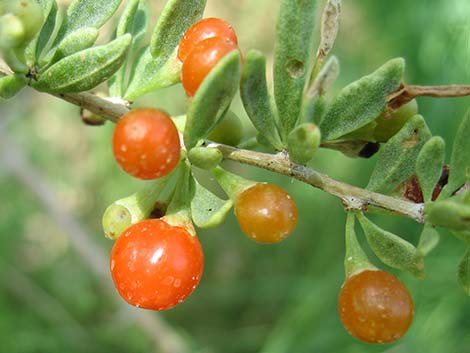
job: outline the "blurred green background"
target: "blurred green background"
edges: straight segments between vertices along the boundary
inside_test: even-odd
[[[223,226],[209,231],[198,231],[206,256],[204,277],[196,292],[183,304],[167,312],[156,313],[133,309],[124,303],[113,289],[108,272],[108,256],[112,243],[104,238],[100,228],[101,214],[108,204],[139,189],[144,183],[129,178],[116,166],[111,153],[110,142],[113,126],[91,127],[82,125],[77,108],[47,95],[25,90],[17,97],[0,105],[0,352],[18,353],[93,352],[234,353],[391,352],[470,353],[470,301],[456,283],[456,270],[465,246],[443,230],[440,246],[426,258],[427,279],[418,281],[403,273],[398,274],[411,290],[416,306],[415,320],[406,337],[394,344],[373,346],[360,343],[348,335],[341,325],[337,313],[336,300],[343,278],[343,232],[345,216],[339,200],[286,177],[232,164],[227,166],[252,179],[276,183],[289,191],[299,205],[300,221],[294,235],[280,244],[269,246],[254,243],[244,236],[231,215]],[[361,0],[344,2],[342,25],[334,52],[339,57],[342,71],[334,91],[374,69],[392,57],[401,56],[407,60],[406,82],[426,85],[470,83],[470,2],[465,0],[394,0]],[[258,48],[271,58],[278,1],[208,0],[206,15],[226,18],[237,29],[241,49]],[[433,133],[451,141],[461,118],[470,105],[470,99],[442,99],[420,98],[417,102]],[[340,180],[364,187],[375,160],[353,160],[334,152],[322,150],[312,164],[316,168]],[[184,113],[186,103],[183,89],[179,85],[142,98],[137,104],[164,108],[173,115]],[[373,216],[375,222],[411,241],[417,241],[421,226],[398,218]],[[232,109],[245,120],[247,132],[250,127],[237,97]],[[163,3],[158,1],[153,10],[156,16]]]

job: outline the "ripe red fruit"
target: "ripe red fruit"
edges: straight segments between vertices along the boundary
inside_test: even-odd
[[[234,50],[237,49],[237,44],[227,38],[213,37],[199,42],[189,54],[182,65],[181,79],[183,86],[188,96],[193,97],[204,79],[212,69],[221,59]]]
[[[137,178],[146,180],[159,178],[168,174],[174,170],[179,162],[181,149],[179,135],[175,125],[169,116],[162,112],[154,109],[136,109],[124,115],[118,122],[114,130],[113,139],[113,153],[117,162],[124,171]]]
[[[249,237],[254,240],[261,243],[276,243],[281,241],[291,234],[297,224],[298,214],[296,203],[288,193],[277,186],[272,184],[259,183],[242,192],[238,197],[235,203],[235,214],[239,224],[244,233]]]
[[[366,270],[347,279],[340,291],[338,307],[341,321],[348,332],[359,340],[370,343],[386,343],[396,341],[406,333],[412,321],[414,313],[414,306],[410,293],[401,281],[393,275],[384,271]]]
[[[183,62],[198,43],[206,39],[214,37],[220,37],[230,39],[236,46],[238,43],[238,39],[232,26],[224,20],[217,18],[206,18],[197,22],[190,27],[184,35],[179,45],[178,52],[178,58]]]
[[[110,268],[115,286],[122,298],[130,304],[142,308],[156,310],[165,310],[169,309],[185,300],[194,291],[202,276],[204,259],[201,246],[197,237],[191,235],[185,228],[172,226],[160,219],[150,219],[132,225],[117,239],[111,253]]]

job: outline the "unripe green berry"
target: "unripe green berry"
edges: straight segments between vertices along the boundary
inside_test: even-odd
[[[110,239],[115,240],[122,234],[122,232],[132,224],[132,218],[131,214],[127,208],[123,206],[114,203],[107,208],[103,216],[102,220],[102,224],[104,232],[106,237]]]
[[[6,50],[20,46],[24,41],[26,33],[23,24],[19,18],[10,13],[5,15],[0,18],[0,48]]]
[[[34,0],[5,0],[3,7],[3,11],[8,14],[12,14],[16,16],[21,22],[24,27],[24,35],[23,42],[24,44],[33,38],[35,34],[39,31],[43,23],[43,16],[42,9],[38,2]]]
[[[288,139],[288,144],[289,154],[290,158],[293,162],[301,164],[305,164],[311,160],[314,156],[318,149],[320,145],[321,139],[321,133],[319,129],[315,124],[311,123],[306,123],[301,125],[300,125],[290,132]]]
[[[215,168],[220,164],[223,159],[223,155],[219,149],[215,148],[196,147],[189,150],[188,157],[191,163],[197,167],[206,170],[211,170]]]

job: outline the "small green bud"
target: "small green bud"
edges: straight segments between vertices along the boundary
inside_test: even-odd
[[[399,108],[396,112],[388,115],[385,113],[381,114],[375,121],[377,124],[374,133],[375,140],[378,142],[386,142],[400,130],[410,118],[418,113],[418,105],[416,101],[417,100],[413,100]]]
[[[220,164],[223,159],[222,153],[219,149],[215,148],[196,147],[189,150],[188,157],[191,163],[197,167],[206,170],[211,170],[215,168]]]
[[[116,201],[109,206],[108,207],[103,214],[102,223],[104,233],[107,238],[115,240],[121,235],[123,231],[131,225],[148,218],[151,214],[159,197],[169,181],[171,174],[156,180],[148,187],[129,196]]]
[[[132,218],[131,214],[127,208],[121,205],[114,203],[108,207],[104,213],[103,217],[102,222],[103,229],[106,237],[110,239],[115,240],[121,235],[123,231],[129,227],[132,223]]]
[[[320,145],[321,139],[321,133],[319,129],[315,124],[311,123],[306,123],[298,126],[293,130],[290,133],[288,137],[288,146],[289,154],[290,158],[293,162],[301,164],[305,164],[313,158],[317,151]]]
[[[470,231],[470,204],[468,195],[470,191],[467,191],[463,193],[441,201],[431,202],[426,203],[424,211],[428,222],[434,225],[448,228],[455,231]]]
[[[20,19],[16,16],[10,13],[5,15],[0,18],[0,48],[4,50],[8,50],[20,46],[24,42],[26,34],[24,26]]]
[[[209,134],[208,139],[212,141],[228,145],[235,146],[239,144],[243,137],[243,125],[241,121],[235,113],[228,111],[213,131]]]
[[[4,2],[4,9],[5,13],[9,13],[15,15],[21,22],[24,27],[24,35],[23,42],[24,44],[33,38],[37,34],[41,27],[43,23],[43,15],[41,5],[35,0],[22,0],[20,1],[8,0]]]

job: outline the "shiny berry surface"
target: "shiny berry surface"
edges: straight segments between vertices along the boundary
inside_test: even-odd
[[[296,203],[288,193],[276,185],[270,184],[259,183],[242,192],[238,197],[235,203],[235,213],[239,224],[244,233],[250,238],[261,243],[276,243],[281,241],[291,234],[297,224],[298,214]]]
[[[113,139],[113,153],[116,160],[120,167],[129,174],[137,178],[146,180],[159,178],[168,174],[176,168],[180,159],[180,141],[177,129],[175,125],[169,116],[162,112],[154,109],[136,109],[124,115],[118,122],[114,130]]]
[[[231,52],[237,49],[237,45],[229,39],[217,37],[213,37],[202,41],[195,46],[183,63],[182,67],[181,80],[184,88],[188,96],[193,97],[204,79],[222,58]]]
[[[178,58],[182,61],[184,61],[197,44],[202,41],[209,38],[218,37],[226,38],[233,42],[236,46],[239,43],[235,32],[232,26],[224,20],[217,18],[206,18],[197,22],[189,28],[183,37],[179,45],[178,52]]]
[[[185,300],[196,288],[202,276],[204,259],[202,249],[197,237],[189,234],[187,230],[181,227],[174,227],[159,219],[151,219],[132,225],[117,239],[111,253],[110,268],[115,287],[123,299],[132,305],[142,308],[156,310],[164,310],[169,309]]]
[[[386,343],[395,341],[402,337],[407,331],[412,322],[414,311],[414,305],[409,291],[397,277],[387,272],[367,270],[353,276],[346,280],[340,292],[338,307],[341,321],[348,332],[359,340],[370,343]]]

